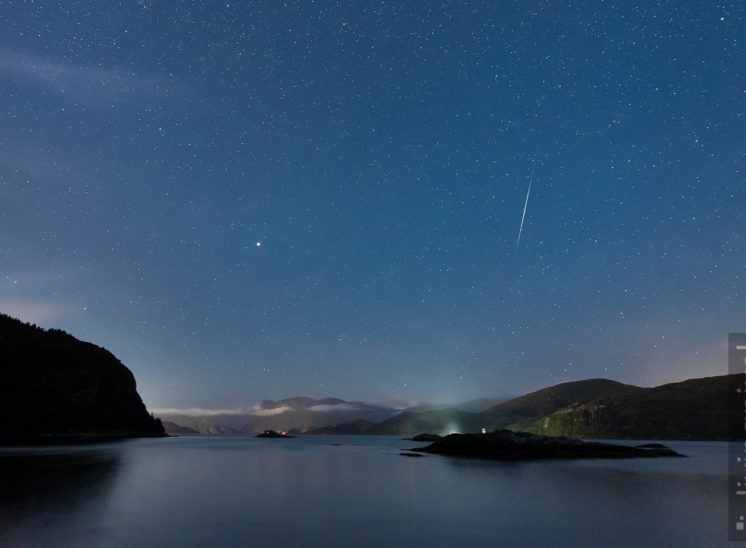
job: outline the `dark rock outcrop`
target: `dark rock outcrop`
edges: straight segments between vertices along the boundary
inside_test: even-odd
[[[419,442],[433,442],[438,440],[442,438],[442,436],[435,434],[423,433],[413,437],[409,439],[412,441]]]
[[[254,437],[261,438],[294,438],[295,436],[284,433],[280,433],[273,430],[265,430]]]
[[[624,458],[678,456],[682,456],[667,447],[635,447],[595,442],[589,442],[568,438],[539,436],[523,432],[516,432],[502,430],[487,434],[452,434],[441,439],[424,448],[414,448],[410,451],[440,454],[463,457],[498,460],[511,460],[587,458]]]
[[[0,443],[65,443],[77,441],[93,441],[116,438],[165,436],[165,432],[160,421],[149,414],[137,391],[134,376],[116,357],[106,350],[90,343],[80,341],[61,330],[46,330],[0,314]]]

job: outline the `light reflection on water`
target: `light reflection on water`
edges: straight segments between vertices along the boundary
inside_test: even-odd
[[[421,444],[389,437],[323,436],[288,439],[181,437],[72,448],[0,449],[0,546],[465,546],[488,545],[514,546],[727,546],[726,443],[673,442],[668,445],[690,456],[682,459],[590,460],[507,463],[457,459],[433,455],[417,458],[400,457],[400,450]]]

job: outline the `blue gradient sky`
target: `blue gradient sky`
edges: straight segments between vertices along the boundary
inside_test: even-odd
[[[726,372],[726,334],[746,329],[744,210],[746,206],[746,20],[743,3],[686,0],[634,3],[497,1],[473,2],[120,2],[0,3],[0,311],[48,327],[57,327],[112,350],[135,374],[143,400],[151,407],[245,408],[262,399],[303,395],[404,403],[515,395],[563,381],[602,377],[645,386]],[[532,167],[534,174],[520,245],[516,243]]]

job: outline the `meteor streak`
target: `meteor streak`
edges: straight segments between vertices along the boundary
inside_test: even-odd
[[[535,167],[535,160],[532,166],[532,170],[526,197],[523,210],[522,217],[520,225],[519,232],[516,244],[516,250],[520,242],[521,237],[525,218],[527,206],[529,198]]]

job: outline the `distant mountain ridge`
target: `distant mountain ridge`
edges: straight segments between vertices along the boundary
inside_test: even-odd
[[[202,434],[222,435],[239,434],[255,434],[266,430],[289,431],[296,433],[305,433],[312,430],[349,423],[357,424],[356,428],[373,425],[386,419],[397,413],[397,409],[335,398],[316,399],[307,397],[292,397],[277,401],[265,400],[251,408],[248,413],[242,414],[199,416],[191,416],[180,414],[163,414],[163,419],[178,426],[190,428]]]
[[[487,427],[494,429],[499,429],[511,426],[523,420],[544,416],[573,404],[591,402],[599,399],[619,397],[643,390],[642,388],[606,379],[589,379],[587,380],[566,382],[539,390],[496,405],[482,412],[481,416]]]
[[[160,417],[163,419],[164,427],[169,434],[185,433],[178,431],[177,427],[187,428],[194,433],[214,435],[232,435],[239,434],[241,428],[245,422],[245,417],[242,415],[235,415],[199,416],[176,414],[164,414]]]
[[[444,435],[457,424],[463,432],[493,431],[507,428],[542,435],[608,439],[662,439],[721,440],[743,438],[742,429],[734,431],[728,428],[738,419],[728,404],[728,392],[745,385],[746,375],[740,374],[688,380],[652,388],[644,388],[605,379],[594,379],[564,383],[546,388],[503,402],[477,414],[461,414],[453,409],[442,409],[419,412],[406,411],[365,431],[364,433],[399,435],[410,435],[425,431]]]
[[[254,407],[251,414],[247,415],[245,425],[241,428],[241,433],[250,434],[267,430],[287,431],[292,430],[299,433],[303,433],[311,429],[362,420],[377,423],[390,417],[398,411],[387,407],[372,405],[361,402],[351,402],[336,398],[315,399],[306,397],[294,397],[278,401],[266,400],[259,405]]]
[[[480,432],[483,422],[479,414],[462,411],[452,408],[447,408],[417,412],[407,410],[366,430],[364,434],[381,435],[413,435],[425,432],[442,435],[458,432]]]
[[[746,374],[738,374],[687,380],[651,388],[643,388],[625,393],[584,402],[575,402],[542,417],[519,421],[515,427],[535,434],[568,436],[586,438],[635,439],[724,440],[742,438],[743,428],[732,430],[732,425],[738,424],[740,410],[729,407],[728,392],[744,386]]]
[[[513,427],[520,421],[540,417],[579,402],[588,402],[604,397],[619,396],[641,390],[641,388],[605,379],[591,379],[565,383],[545,388],[529,394],[501,402],[484,409],[487,399],[475,400],[459,406],[419,406],[407,409],[401,413],[360,433],[388,435],[413,435],[423,432],[445,435],[455,432],[471,432],[490,431]],[[471,407],[483,410],[479,412],[469,412],[461,409]]]
[[[728,408],[728,390],[746,380],[743,374],[689,380],[648,389],[605,379],[593,379],[563,383],[499,403],[479,412],[469,412],[461,408],[483,408],[489,400],[474,400],[460,406],[416,406],[403,411],[333,398],[316,399],[303,397],[288,398],[280,401],[266,400],[252,409],[253,414],[232,419],[245,421],[240,429],[222,431],[213,425],[220,423],[221,417],[202,417],[202,427],[196,417],[183,423],[170,417],[164,417],[204,433],[255,433],[268,429],[316,434],[414,435],[424,432],[445,435],[455,432],[475,432],[508,429],[544,435],[607,439],[683,439],[714,440],[735,439],[740,433],[728,431],[733,410]]]
[[[544,435],[588,438],[720,440],[743,439],[743,423],[739,423],[741,408],[729,406],[728,394],[746,385],[746,373],[694,379],[647,388],[601,379],[566,382],[492,405],[493,400],[481,399],[454,406],[419,406],[403,410],[334,398],[293,397],[277,401],[265,400],[245,414],[163,415],[169,430],[176,433],[231,434],[253,434],[266,430],[318,433],[413,435],[425,432],[442,434],[510,429]],[[39,328],[0,313],[0,411],[0,443],[41,440],[52,441],[165,435],[162,422],[148,413],[137,391],[133,374],[108,351],[93,344],[80,341],[60,330]]]
[[[358,435],[367,431],[376,424],[370,421],[363,419],[360,419],[338,424],[309,429],[304,432],[302,432],[295,430],[291,430],[290,433],[295,434],[302,434],[321,435],[325,434],[344,435]]]
[[[191,428],[179,425],[170,421],[162,421],[164,428],[169,435],[190,434],[198,434],[199,432]]]

